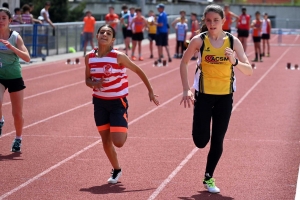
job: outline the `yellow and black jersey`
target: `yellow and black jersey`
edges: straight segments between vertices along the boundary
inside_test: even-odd
[[[219,95],[232,94],[236,89],[236,81],[234,73],[233,67],[229,60],[225,55],[225,48],[228,47],[233,48],[233,37],[230,33],[226,33],[224,40],[223,46],[219,48],[216,48],[211,44],[206,31],[200,35],[200,36],[203,41],[203,45],[202,45],[199,53],[201,57],[198,61],[197,65],[197,69],[194,82],[194,88],[201,93]]]

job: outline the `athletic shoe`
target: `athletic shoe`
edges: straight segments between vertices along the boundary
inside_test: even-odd
[[[115,170],[113,169],[111,173],[113,175],[106,181],[111,184],[116,184],[117,183],[119,178],[121,177],[122,173],[121,169],[119,170]]]
[[[178,58],[178,54],[174,54],[173,58]]]
[[[270,54],[268,53],[267,52],[266,57],[270,57]]]
[[[173,59],[169,58],[168,62],[172,62],[172,60]]]
[[[145,59],[143,57],[139,57],[139,61],[143,61]]]
[[[216,186],[215,185],[215,179],[213,178],[208,179],[210,180],[205,180],[204,178],[203,182],[204,186],[208,191],[208,192],[213,193],[219,193],[220,191],[220,189]]]
[[[252,62],[258,62],[258,61],[257,57],[256,59],[252,60]]]
[[[11,151],[14,152],[20,152],[21,150],[21,144],[22,140],[20,139],[14,139],[12,146],[12,147]]]
[[[2,128],[4,124],[4,119],[3,122],[0,122],[0,137],[2,134]]]
[[[131,59],[132,60],[134,61],[137,60],[135,56],[132,56]]]
[[[153,57],[153,55],[150,55],[150,59],[154,58]]]

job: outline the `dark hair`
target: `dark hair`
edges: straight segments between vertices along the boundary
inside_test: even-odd
[[[192,11],[191,15],[197,17],[197,14],[193,12]]]
[[[179,10],[181,11],[178,13],[182,14],[180,13],[187,13],[183,10]]]
[[[134,9],[135,11],[135,7],[130,7],[129,10]]]
[[[14,9],[14,13],[15,13],[21,10],[19,7],[17,7]]]
[[[109,9],[113,9],[114,11],[114,7],[113,6],[109,6]]]
[[[45,6],[50,6],[51,4],[51,2],[50,1],[46,1],[45,4]]]
[[[121,9],[123,10],[128,9],[128,6],[124,4],[125,5],[122,5]]]
[[[29,7],[33,7],[35,5],[33,3],[29,3],[28,5]]]
[[[113,38],[115,38],[116,34],[116,32],[113,27],[107,24],[103,24],[105,25],[101,25],[98,30],[97,33],[98,35],[100,31],[103,27],[107,27],[111,29],[113,33]]]
[[[12,17],[12,15],[8,8],[2,7],[1,9],[0,7],[0,12],[5,12],[10,20]]]
[[[260,12],[258,10],[257,12],[256,10],[255,15],[259,15],[258,14],[260,15]]]
[[[6,2],[5,1],[2,5],[2,7],[7,8],[9,8],[9,4]]]
[[[30,11],[30,6],[28,4],[24,4],[26,5],[23,5],[22,10],[23,13],[27,12],[25,11]]]
[[[142,9],[140,8],[136,8],[135,11],[138,12],[142,12]]]
[[[222,7],[216,4],[213,4],[209,5],[205,8],[203,16],[205,17],[208,12],[214,12],[218,14],[219,14],[222,19],[224,18],[224,11]]]

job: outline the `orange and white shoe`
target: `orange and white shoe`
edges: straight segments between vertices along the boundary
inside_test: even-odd
[[[145,59],[143,57],[139,57],[139,61],[143,61]]]
[[[133,57],[132,55],[131,60],[136,61],[137,59],[134,55]]]

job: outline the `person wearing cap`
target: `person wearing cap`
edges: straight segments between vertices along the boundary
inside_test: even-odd
[[[161,62],[161,57],[162,59],[163,51],[162,53],[163,46],[167,47],[168,45],[168,26],[167,15],[164,11],[165,5],[163,4],[159,4],[156,6],[159,13],[159,15],[156,23],[157,27],[157,34],[156,41],[156,45],[158,48],[158,62]],[[169,52],[167,52],[169,57],[169,62],[173,61],[172,60],[169,54]]]
[[[238,21],[237,26],[238,38],[241,42],[243,46],[245,52],[246,52],[247,44],[247,38],[249,37],[250,23],[251,16],[247,14],[246,13],[246,8],[244,7],[242,7],[242,13],[239,18]]]

